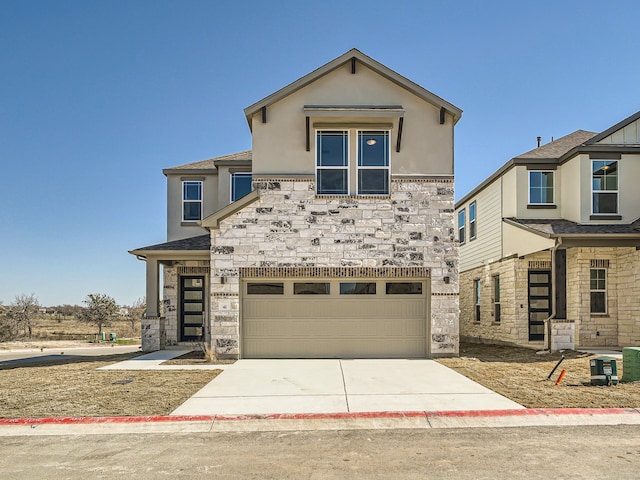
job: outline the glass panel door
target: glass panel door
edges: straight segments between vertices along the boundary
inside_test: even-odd
[[[551,272],[547,271],[529,271],[528,280],[529,326],[529,341],[535,341],[544,340],[544,321],[551,315]]]
[[[180,340],[187,341],[201,340],[204,334],[204,282],[204,277],[190,277],[182,276],[180,280]]]

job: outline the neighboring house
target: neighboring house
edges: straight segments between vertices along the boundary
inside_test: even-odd
[[[640,111],[600,134],[580,130],[512,159],[458,202],[456,208],[460,249],[460,327],[462,340],[516,344],[529,347],[558,349],[581,347],[640,345],[640,199]]]
[[[245,115],[252,134],[252,151],[166,169],[168,192],[168,242],[130,251],[147,264],[147,313],[142,325],[144,350],[162,349],[169,345],[199,341],[209,342],[219,357],[242,358],[357,357],[432,357],[458,354],[458,253],[454,219],[453,178],[453,132],[462,110],[354,49],[245,109]],[[163,311],[158,310],[160,274],[163,278]]]

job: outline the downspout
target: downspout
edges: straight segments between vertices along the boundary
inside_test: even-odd
[[[556,252],[562,245],[562,237],[557,237],[554,246],[551,250],[551,269],[552,267],[551,276],[552,289],[551,294],[551,305],[552,307],[550,316],[546,319],[547,327],[547,349],[550,353],[552,344],[551,340],[552,332],[551,320],[555,318],[557,312],[556,311]]]

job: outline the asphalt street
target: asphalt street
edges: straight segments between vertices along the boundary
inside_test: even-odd
[[[491,480],[525,478],[529,480],[546,479],[636,479],[640,465],[640,428],[636,426],[478,428],[474,429],[309,431],[231,433],[219,434],[146,434],[13,437],[0,438],[0,478],[23,480],[43,477],[74,480],[113,478],[153,479],[162,478],[197,479],[208,477],[223,478],[333,479],[360,478]]]

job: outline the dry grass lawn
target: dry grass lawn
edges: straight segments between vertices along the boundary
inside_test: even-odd
[[[140,354],[134,353],[82,359],[68,359],[56,364],[36,363],[0,366],[0,417],[8,418],[23,417],[137,415],[151,415],[168,414],[219,374],[220,370],[148,371],[100,371],[99,367],[128,359]],[[485,386],[529,408],[640,407],[640,382],[621,384],[610,387],[590,385],[589,355],[577,352],[565,352],[566,358],[550,380],[545,380],[559,359],[560,354],[538,355],[533,350],[511,347],[463,344],[460,349],[460,357],[444,359],[438,361]],[[184,364],[204,362],[195,354],[174,362]],[[567,373],[561,385],[555,387],[555,381],[563,368]],[[622,362],[618,360],[618,375],[622,378]]]
[[[589,360],[595,356],[584,353],[569,351],[565,352],[565,358],[550,380],[545,380],[561,357],[559,353],[539,355],[533,350],[514,347],[467,344],[461,344],[459,358],[440,359],[439,362],[528,408],[600,408],[605,407],[636,408],[640,407],[640,382],[620,383],[616,386],[590,386],[590,369]],[[554,385],[562,369],[566,369],[566,374],[560,386]],[[618,377],[622,378],[623,365],[621,360],[617,360]]]
[[[219,374],[221,370],[188,371],[102,371],[97,368],[141,355],[134,353],[79,359],[70,359],[62,363],[31,363],[18,366],[0,366],[0,417],[8,418],[25,417],[89,416],[124,416],[168,414]]]

